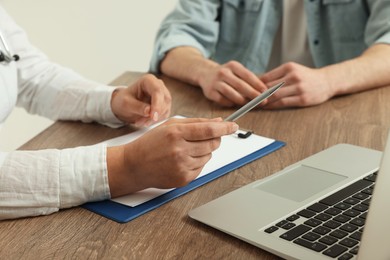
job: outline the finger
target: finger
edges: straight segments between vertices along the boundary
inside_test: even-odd
[[[226,99],[231,103],[232,103],[240,105],[245,104],[247,101],[246,97],[244,96],[240,93],[232,86],[230,84],[222,83],[221,83],[218,88],[217,90],[220,94],[220,95]]]
[[[238,62],[232,62],[227,65],[228,66],[232,69],[232,70],[235,75],[236,75],[244,82],[253,90],[257,90],[255,92],[251,91],[248,88],[247,91],[250,91],[248,97],[252,99],[253,98],[259,94],[258,92],[263,92],[267,90],[267,86],[252,72],[240,63]]]
[[[197,157],[206,155],[211,153],[217,149],[218,149],[221,143],[221,138],[215,138],[211,139],[202,141],[194,141],[189,143],[190,147],[191,145],[191,150],[189,151],[189,155],[193,157]]]
[[[267,109],[273,110],[271,109],[277,109],[293,107],[300,107],[300,97],[298,96],[288,96],[290,97],[285,97],[277,100],[273,102],[268,103],[267,105],[262,108]]]
[[[288,97],[297,95],[298,94],[297,89],[295,86],[296,85],[285,85],[276,92],[270,97],[269,96],[267,104],[270,103],[274,102],[280,99]]]
[[[279,91],[269,98],[268,103],[262,108],[269,109],[274,109],[281,108],[294,107],[301,106],[300,101],[301,103],[301,99],[300,94],[296,85],[289,85],[280,89],[280,91]]]
[[[196,157],[193,158],[193,162],[191,166],[192,171],[198,172],[196,176],[195,177],[199,175],[199,174],[207,163],[209,162],[212,157],[212,154],[210,153],[205,155]]]
[[[238,125],[233,122],[200,122],[198,123],[183,124],[179,125],[179,129],[182,134],[183,138],[188,141],[194,141],[207,140],[220,137],[226,135],[232,134],[238,130]]]
[[[176,180],[173,180],[170,182],[175,181],[175,186],[184,186],[186,185],[197,177],[201,172],[207,162],[211,159],[212,155],[211,153],[210,153],[203,156],[196,157],[192,157],[188,156],[185,161],[186,161],[183,166],[182,164],[179,168],[181,168],[179,176],[174,177],[172,178]]]
[[[292,86],[290,85],[288,85],[287,80],[283,77],[275,81],[269,82],[267,82],[267,84],[270,88],[281,82],[285,82],[284,86],[265,100],[258,106],[261,107],[266,107],[268,103],[273,102],[276,100],[281,98],[282,97],[289,96],[291,91],[289,88]]]
[[[144,127],[149,126],[154,122],[148,117],[141,117],[137,119],[134,123],[135,126],[138,127]]]
[[[128,107],[131,107],[131,111],[130,109],[127,109],[133,113],[133,114],[144,117],[147,116],[149,116],[150,112],[150,105],[147,103],[145,103],[131,96],[128,100]]]
[[[163,82],[152,75],[151,75],[144,80],[142,85],[142,89],[146,94],[150,96],[150,107],[151,105],[150,113],[150,117],[154,122],[158,121],[160,116],[168,110],[170,110],[171,102],[170,103],[171,98],[170,94],[168,90],[165,86]]]
[[[232,107],[236,105],[235,103],[228,99],[219,92],[217,91],[215,91],[208,97],[212,100],[222,106],[227,107]]]
[[[159,119],[162,120],[167,119],[170,115],[171,109],[169,106],[169,108],[165,110],[161,115],[160,113]]]
[[[177,123],[186,124],[194,123],[207,122],[219,122],[223,121],[222,118],[218,117],[219,118],[211,118],[213,119],[207,118],[173,118],[169,119],[166,123],[163,124],[179,124]]]
[[[248,97],[248,99],[252,99],[255,97],[259,94],[261,94],[255,88],[246,82],[247,79],[242,79],[238,76],[233,71],[229,71],[225,76],[223,79],[225,83],[221,86],[223,87],[219,89],[220,92],[235,103],[238,104],[243,104]],[[263,89],[266,89],[265,85]]]
[[[282,65],[260,76],[260,80],[261,80],[267,84],[268,86],[272,86],[270,82],[274,82],[279,81],[285,76],[287,72],[285,66]]]

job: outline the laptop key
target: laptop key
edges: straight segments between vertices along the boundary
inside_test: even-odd
[[[284,220],[281,221],[276,224],[277,227],[281,227],[288,223],[288,221]]]
[[[296,226],[296,225],[297,224],[293,223],[290,222],[282,226],[283,229],[288,230]]]
[[[342,224],[336,221],[330,220],[328,222],[324,223],[324,227],[325,226],[329,228],[334,229],[340,226]]]
[[[337,259],[339,260],[348,260],[354,257],[352,254],[346,253],[344,254]]]
[[[342,202],[347,203],[353,205],[354,205],[360,202],[361,201],[355,198],[348,198]]]
[[[351,207],[351,205],[343,202],[341,202],[337,204],[333,207],[340,209],[341,210],[345,210]]]
[[[281,235],[280,238],[282,238],[286,240],[291,241],[307,232],[307,231],[311,230],[311,228],[305,225],[301,224],[290,230]]]
[[[359,216],[359,218],[366,219],[368,213],[366,212],[362,214]]]
[[[320,238],[321,236],[312,232],[309,232],[302,236],[302,238],[303,238],[310,241],[314,241]]]
[[[357,246],[355,247],[349,251],[351,253],[355,255],[357,255],[358,254],[359,246]]]
[[[352,208],[355,210],[359,210],[357,211],[363,212],[367,211],[369,207],[367,205],[361,204],[357,204],[359,205],[356,205]]]
[[[351,210],[348,210],[342,213],[345,215],[351,217],[355,217],[361,214],[361,212],[353,209],[349,209]]]
[[[323,226],[320,226],[316,228],[312,231],[321,235],[324,235],[330,232],[332,230],[328,228]]]
[[[291,216],[287,218],[287,220],[292,222],[300,218],[298,217],[300,216],[293,214],[295,215],[291,215]]]
[[[325,244],[330,245],[331,245],[338,241],[339,240],[331,236],[326,236],[322,238],[318,241],[323,243]]]
[[[315,252],[320,252],[325,249],[326,249],[327,246],[321,243],[317,242],[310,242],[306,240],[299,238],[293,241],[293,242],[300,245],[312,250],[317,251]]]
[[[356,240],[360,241],[362,236],[362,232],[358,231],[354,232],[351,236],[350,234],[350,237]]]
[[[312,205],[307,208],[308,209],[310,210],[319,213],[317,212],[322,212],[324,210],[328,208],[328,206],[324,204],[318,203],[316,203]]]
[[[344,231],[340,230],[335,230],[329,234],[334,237],[339,239],[344,238],[347,234],[348,236],[348,233]]]
[[[309,219],[303,223],[312,227],[315,227],[323,223],[322,222],[322,221],[315,219]]]
[[[335,217],[332,219],[341,223],[345,223],[351,220],[351,217],[346,216],[342,215],[340,215]]]
[[[348,247],[352,247],[358,244],[359,242],[355,240],[348,238],[346,238],[341,241],[340,242],[341,245]]]
[[[361,203],[364,205],[369,206],[371,201],[371,198],[369,198],[365,200]]]
[[[363,193],[359,192],[361,193],[358,193],[354,195],[353,196],[353,197],[358,199],[361,200],[367,199],[370,195]]]
[[[375,182],[376,180],[377,174],[372,174],[364,178],[364,180],[369,180],[367,181]]]
[[[353,220],[348,223],[350,223],[354,225],[359,226],[359,227],[364,226],[365,222],[365,220],[361,218],[357,218],[353,219]]]
[[[330,215],[335,216],[341,213],[342,211],[342,210],[335,208],[330,208],[328,209],[324,212]]]
[[[274,232],[279,229],[279,228],[275,226],[272,226],[264,230],[265,232],[270,234]]]
[[[367,195],[372,195],[373,191],[374,190],[370,187],[371,188],[368,188],[362,191],[364,193],[369,194]]]
[[[321,213],[317,215],[313,218],[323,221],[326,221],[332,218],[330,215],[323,213]]]
[[[334,258],[340,255],[346,251],[347,251],[347,248],[338,244],[336,244],[332,246],[324,251],[323,254]]]
[[[299,216],[304,216],[302,217],[310,218],[314,216],[315,214],[316,216],[316,213],[310,210],[305,209],[297,213]]]
[[[346,223],[348,224],[345,224],[339,228],[341,229],[348,232],[353,232],[357,230],[358,228],[358,227],[352,224]]]
[[[372,182],[365,180],[360,180],[356,182],[331,195],[327,197],[320,201],[320,202],[329,206],[331,206],[338,202],[342,201],[343,200],[357,192],[364,188],[369,187],[372,183]]]

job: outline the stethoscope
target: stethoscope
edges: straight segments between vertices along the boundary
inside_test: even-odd
[[[20,57],[17,54],[13,55],[11,53],[8,46],[6,41],[4,38],[2,33],[0,31],[0,39],[2,44],[4,48],[4,50],[1,50],[0,48],[0,63],[7,63],[7,64],[13,61],[18,61]]]

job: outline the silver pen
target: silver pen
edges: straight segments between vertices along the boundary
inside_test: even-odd
[[[249,102],[236,111],[225,119],[224,121],[235,121],[242,116],[254,108],[258,105],[263,101],[269,97],[285,84],[285,82],[282,82],[270,88]]]

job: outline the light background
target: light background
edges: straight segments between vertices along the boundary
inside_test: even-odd
[[[0,3],[16,21],[19,25],[25,29],[32,43],[43,51],[52,61],[71,68],[87,78],[104,83],[108,83],[125,71],[139,71],[143,72],[148,71],[155,35],[161,21],[174,6],[177,0],[105,0],[0,0]],[[12,151],[30,139],[52,123],[52,121],[36,115],[30,115],[20,108],[16,108],[6,122],[1,132],[0,139],[0,151]]]

